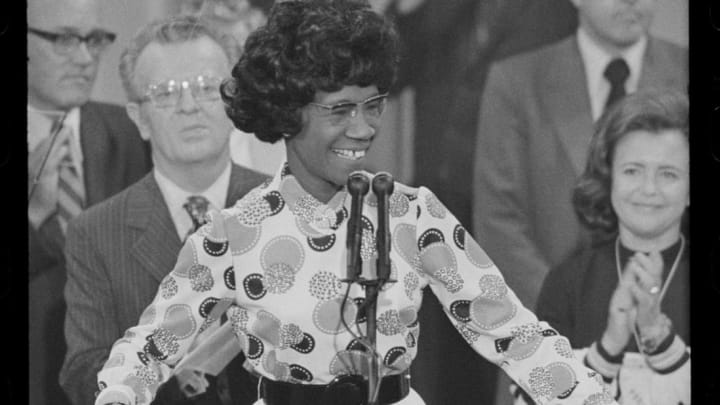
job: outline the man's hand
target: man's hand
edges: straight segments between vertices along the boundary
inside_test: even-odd
[[[48,137],[38,144],[36,148],[29,153],[28,158],[28,194],[34,185],[35,190],[29,202],[28,211],[28,218],[33,227],[37,229],[55,212],[57,203],[59,169],[62,161],[69,151],[68,141],[70,134],[70,129],[66,127],[61,129],[52,145],[52,136]],[[51,145],[52,148],[36,184],[34,184],[42,165],[43,160]]]
[[[178,381],[180,389],[187,398],[195,396],[205,392],[209,384],[204,374],[200,371],[184,369],[175,375]]]

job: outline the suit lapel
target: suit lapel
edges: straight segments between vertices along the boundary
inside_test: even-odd
[[[160,281],[172,270],[176,263],[182,244],[178,236],[168,208],[151,171],[133,187],[128,197],[126,226],[139,230],[140,236],[132,247],[131,253],[147,271]],[[231,206],[248,191],[252,178],[248,178],[243,169],[233,163],[226,201],[226,206]]]
[[[591,140],[593,123],[592,119],[590,102],[587,88],[585,73],[575,36],[572,36],[559,45],[555,54],[549,62],[545,72],[545,87],[540,94],[545,94],[547,99],[545,104],[549,110],[547,116],[552,118],[559,140],[569,157],[576,174],[580,174],[584,169],[587,151]]]
[[[234,205],[236,201],[245,195],[256,184],[251,184],[253,177],[247,175],[247,171],[238,165],[232,164],[231,168],[231,172],[226,200],[225,207],[230,207]]]
[[[126,223],[129,227],[139,229],[141,234],[133,246],[131,253],[145,269],[160,282],[173,268],[182,245],[177,233],[168,209],[151,171],[150,173],[138,182],[138,187],[133,187],[132,193],[128,197],[128,205],[127,209],[128,217]]]
[[[105,126],[91,103],[87,103],[81,108],[80,115],[80,139],[83,156],[83,168],[84,182],[87,199],[87,206],[95,204],[105,199],[107,195],[107,187],[109,180],[107,177],[111,171],[106,170],[114,146]]]

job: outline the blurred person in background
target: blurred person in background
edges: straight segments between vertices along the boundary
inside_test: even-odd
[[[191,15],[203,18],[216,28],[230,35],[235,39],[238,49],[237,55],[241,54],[245,41],[250,33],[265,23],[270,8],[275,0],[181,0],[180,7],[180,13],[184,15]],[[234,129],[230,138],[231,159],[237,164],[271,175],[273,174],[285,158],[285,143],[281,140],[274,143],[261,142],[253,135]]]
[[[62,293],[66,277],[63,250],[67,225],[81,211],[115,194],[144,175],[150,168],[148,145],[143,141],[122,107],[90,101],[90,95],[103,51],[114,42],[115,35],[100,22],[100,2],[93,0],[29,0],[27,4],[27,79],[28,101],[27,107],[28,185],[29,359],[30,405],[65,404],[67,400],[58,383],[58,374],[65,352],[63,325],[65,309]]]
[[[184,240],[205,221],[204,213],[212,209],[219,210],[231,204],[266,179],[264,175],[231,163],[228,145],[232,124],[225,113],[219,90],[220,82],[229,76],[235,48],[232,39],[211,27],[203,20],[188,16],[176,16],[151,22],[135,34],[121,55],[120,73],[128,99],[127,112],[140,131],[141,136],[152,145],[153,171],[121,193],[80,215],[68,230],[66,250],[68,274],[65,296],[67,303],[66,331],[68,351],[61,375],[61,383],[76,404],[93,404],[97,389],[96,376],[108,354],[113,342],[140,319],[143,309],[150,304],[161,281],[171,271]],[[245,357],[240,353],[216,379],[190,368],[178,373],[162,388],[155,405],[232,405],[253,403],[257,380],[241,368]],[[207,335],[217,327],[216,323],[206,325]],[[232,379],[234,385],[228,386],[227,379]]]
[[[557,40],[572,33],[576,27],[575,8],[566,0],[378,0],[370,3],[384,7],[384,12],[396,22],[401,39],[401,57],[397,83],[390,95],[380,131],[384,134],[375,143],[376,152],[370,156],[371,167],[392,172],[403,182],[430,187],[472,234],[472,176],[468,168],[472,168],[479,100],[488,66],[493,60]],[[422,324],[434,326],[425,330],[413,368],[413,382],[426,401],[433,404],[490,403],[494,397],[496,367],[485,360],[477,361],[471,348],[465,344],[445,315],[435,296],[427,290],[419,317]],[[448,391],[444,388],[466,378],[478,382]],[[440,374],[433,371],[438,369],[447,370]]]

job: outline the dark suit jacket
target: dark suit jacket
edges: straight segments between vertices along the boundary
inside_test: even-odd
[[[117,193],[138,180],[151,169],[150,146],[142,140],[136,127],[128,117],[125,109],[119,106],[97,102],[89,102],[80,108],[80,134],[83,163],[84,183],[87,199],[87,207],[94,205]],[[38,231],[29,226],[29,240],[30,244],[29,269],[31,277],[54,266],[61,265],[64,260],[62,249],[64,239],[54,215]]]
[[[590,238],[577,220],[571,202],[571,189],[584,168],[593,128],[590,104],[583,65],[576,37],[572,36],[561,41],[532,52],[521,54],[499,62],[491,68],[481,103],[474,169],[474,232],[479,242],[498,266],[509,285],[528,308],[534,308],[541,285],[550,267],[558,264]],[[664,87],[687,92],[688,72],[688,50],[655,38],[650,38],[644,57],[639,88]]]
[[[65,293],[68,308],[65,327],[68,351],[60,376],[61,384],[76,405],[92,404],[97,387],[97,374],[107,359],[113,343],[123,336],[126,329],[137,324],[142,312],[155,296],[160,282],[172,270],[182,245],[163,197],[153,175],[149,174],[118,195],[80,215],[68,228],[66,250],[68,277]],[[233,164],[226,205],[232,204],[250,190],[264,181],[267,176]]]
[[[54,405],[67,403],[58,383],[58,375],[65,352],[63,325],[65,306],[62,295],[65,276],[63,251],[64,239],[56,218],[52,217],[37,231],[28,223],[29,263],[29,361],[30,405],[46,405],[51,397]],[[83,155],[84,183],[89,207],[117,193],[143,176],[151,167],[149,145],[142,140],[136,128],[122,107],[98,102],[89,102],[80,108],[80,136]]]

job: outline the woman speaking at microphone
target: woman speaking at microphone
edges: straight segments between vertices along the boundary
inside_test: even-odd
[[[461,335],[478,353],[502,368],[539,403],[568,404],[612,404],[600,376],[574,358],[569,342],[546,323],[538,320],[506,285],[494,263],[429,189],[395,184],[387,198],[390,238],[390,281],[380,286],[375,319],[368,320],[365,292],[359,283],[348,283],[346,239],[353,199],[345,186],[351,173],[364,169],[396,71],[399,38],[390,22],[374,12],[365,1],[335,0],[282,1],[273,7],[266,25],[250,35],[229,80],[221,87],[228,114],[238,128],[267,142],[285,141],[288,157],[272,180],[249,193],[231,208],[212,215],[211,221],[186,241],[173,270],[162,283],[157,295],[138,323],[117,342],[97,379],[101,390],[95,403],[148,404],[173,367],[186,355],[197,335],[218,318],[215,307],[232,304],[227,317],[251,367],[260,377],[258,405],[361,404],[367,403],[412,405],[425,403],[409,386],[409,368],[416,354],[419,335],[418,314],[424,288],[430,286]],[[372,191],[365,196],[360,219],[360,279],[376,275],[378,199]],[[367,379],[374,359],[379,365],[379,390],[369,395]],[[367,343],[368,322],[376,324],[376,346]],[[373,175],[365,173],[370,184]]]

